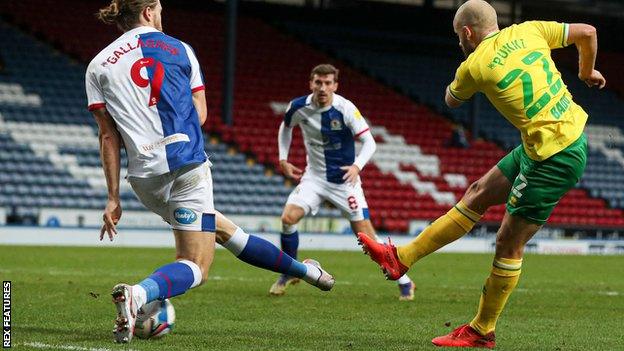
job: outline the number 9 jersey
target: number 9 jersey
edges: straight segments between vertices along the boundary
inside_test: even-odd
[[[174,171],[186,165],[206,162],[206,156],[199,118],[193,102],[192,94],[205,88],[197,59],[190,46],[151,27],[139,27],[126,32],[103,50],[90,62],[86,74],[86,89],[89,111],[105,108],[113,118],[122,137],[128,156],[128,176],[146,178]]]
[[[459,101],[467,101],[475,92],[483,92],[499,112],[520,131],[525,151],[532,160],[541,161],[546,159],[569,146],[581,136],[588,116],[586,112],[572,100],[572,96],[563,82],[560,74],[551,58],[550,50],[567,46],[568,24],[542,21],[530,21],[511,26],[487,36],[458,68],[455,78],[449,87],[450,94]]]

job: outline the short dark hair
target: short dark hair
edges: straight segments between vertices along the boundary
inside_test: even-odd
[[[314,79],[314,75],[320,75],[318,76],[333,74],[334,76],[334,81],[337,82],[338,80],[339,71],[337,68],[330,64],[322,64],[315,66],[312,70],[310,76],[310,80]]]

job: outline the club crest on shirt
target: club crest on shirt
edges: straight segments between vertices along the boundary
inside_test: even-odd
[[[341,130],[342,128],[342,123],[337,119],[332,119],[330,123],[331,130]]]

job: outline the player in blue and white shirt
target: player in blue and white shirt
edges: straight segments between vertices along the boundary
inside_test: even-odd
[[[215,240],[245,262],[266,269],[298,277],[323,290],[331,290],[335,280],[313,260],[298,262],[267,241],[246,233],[214,209],[210,165],[205,152],[201,126],[206,119],[206,103],[200,67],[193,51],[188,45],[163,33],[161,23],[161,6],[159,0],[113,0],[109,6],[100,10],[100,19],[106,23],[115,23],[124,33],[95,57],[88,66],[86,74],[86,87],[89,109],[93,113],[99,128],[100,152],[108,189],[108,200],[103,216],[104,224],[100,232],[100,241],[107,234],[112,241],[122,212],[119,196],[120,166],[120,150],[123,143],[128,155],[128,180],[141,202],[171,225],[175,236],[176,248],[176,261],[158,269],[151,275],[136,285],[118,284],[113,289],[113,300],[117,309],[114,333],[116,342],[131,342],[138,309],[146,303],[179,295],[205,281],[214,256]]]
[[[300,97],[290,102],[279,130],[278,141],[280,166],[285,175],[301,182],[289,196],[281,218],[283,227],[281,238],[282,249],[292,257],[296,257],[299,242],[296,224],[307,214],[315,215],[324,201],[328,201],[338,208],[350,222],[354,233],[362,232],[376,239],[376,234],[369,218],[368,206],[361,185],[359,174],[375,152],[376,144],[365,119],[352,102],[335,93],[338,87],[338,71],[333,65],[323,64],[315,67],[310,74],[310,88],[312,94]],[[292,138],[292,130],[296,125],[301,128],[307,155],[307,165],[305,173],[287,161]],[[283,273],[269,290],[272,295],[283,295],[287,286],[299,280]],[[398,280],[400,291],[400,300],[412,300],[415,285],[406,275]],[[356,155],[355,142],[356,138],[363,143],[360,152]]]

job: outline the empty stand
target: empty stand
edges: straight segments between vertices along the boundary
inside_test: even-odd
[[[339,93],[353,101],[370,121],[379,150],[362,175],[374,225],[384,230],[406,232],[412,219],[435,219],[461,197],[467,186],[496,164],[506,151],[492,142],[479,140],[466,150],[446,146],[452,131],[451,122],[437,111],[449,112],[442,107],[442,94],[459,60],[399,50],[395,54],[384,39],[392,34],[392,44],[421,45],[438,40],[425,37],[415,38],[395,33],[379,33],[343,27],[316,26],[312,23],[287,23],[286,28],[345,60],[337,61],[256,18],[240,17],[238,31],[234,126],[225,126],[219,120],[223,35],[223,20],[220,14],[201,11],[191,12],[173,8],[167,10],[164,25],[169,34],[187,41],[196,51],[206,80],[209,117],[206,129],[237,149],[218,143],[206,145],[214,165],[215,197],[217,207],[228,213],[279,215],[290,189],[281,176],[273,175],[263,165],[278,167],[277,132],[285,104],[291,99],[308,93],[309,70],[318,63],[331,62],[341,68]],[[69,0],[28,0],[0,3],[0,10],[82,62],[77,63],[5,25],[0,25],[0,44],[19,46],[5,57],[10,74],[0,77],[0,83],[13,84],[11,94],[30,97],[31,103],[3,103],[0,88],[0,112],[9,128],[1,130],[7,144],[17,145],[59,172],[59,176],[81,182],[83,188],[96,192],[102,189],[93,170],[99,170],[94,123],[84,108],[85,103],[83,76],[86,63],[118,34],[96,22],[92,16],[78,16],[60,11],[54,13],[58,21],[42,21],[28,11],[29,6],[56,6],[62,8]],[[574,189],[563,199],[551,217],[551,223],[563,225],[623,226],[622,210],[608,208],[603,199],[590,198],[584,189]],[[519,135],[494,110],[483,107],[484,136],[489,139],[503,141],[509,146],[517,144]],[[41,142],[41,136],[28,138],[28,129],[52,128],[56,123],[65,125],[63,142]],[[297,131],[290,151],[291,160],[298,166],[305,166],[305,151]],[[75,13],[93,13],[102,3],[84,0],[77,5]],[[499,206],[490,210],[483,218],[487,221],[501,221],[505,207]],[[592,195],[609,199],[611,205],[621,206],[616,196],[608,197],[597,189]],[[36,62],[45,62],[42,73],[32,74],[30,68]],[[467,120],[467,110],[457,111],[456,120]],[[337,210],[323,209],[321,215],[338,215]],[[12,188],[2,192],[10,198],[19,191]],[[345,61],[370,74],[374,79],[350,67]],[[102,195],[93,194],[80,199],[103,199]],[[32,93],[40,97],[42,103],[36,106]],[[29,59],[27,54],[35,51],[36,59]],[[447,38],[443,46],[456,41]],[[251,155],[259,164],[249,161]],[[622,103],[616,99],[609,103]]]

